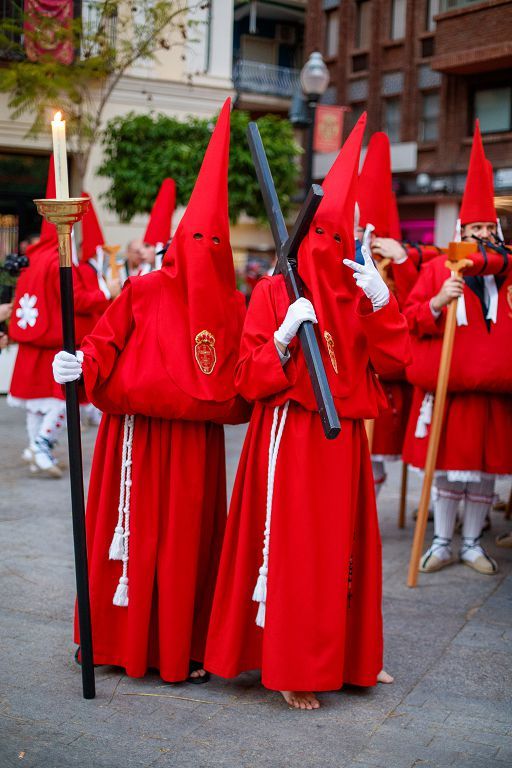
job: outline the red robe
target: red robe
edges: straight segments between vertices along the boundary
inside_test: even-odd
[[[345,339],[337,339],[337,355],[344,360],[343,396],[334,399],[341,419],[341,433],[334,441],[326,441],[297,339],[290,344],[291,359],[283,368],[272,337],[285,315],[289,303],[281,276],[261,280],[256,287],[246,317],[236,378],[237,387],[245,398],[256,401],[238,470],[225,537],[208,638],[205,667],[224,677],[233,677],[245,670],[261,668],[263,685],[276,690],[332,690],[344,684],[373,685],[382,666],[381,553],[372,472],[362,418],[376,416],[385,401],[369,361],[379,373],[394,373],[407,362],[409,347],[407,327],[392,296],[388,305],[375,313],[365,298],[354,304],[353,323]],[[265,629],[256,626],[257,605],[251,598],[259,571],[265,522],[269,442],[274,406],[291,400],[277,460],[272,510]]]
[[[456,327],[443,428],[436,467],[441,470],[505,474],[512,472],[512,346],[510,342],[512,330],[512,272],[499,255],[487,254],[488,266],[484,265],[480,254],[473,254],[474,268],[466,271],[466,275],[501,273],[497,277],[499,285],[497,323],[486,322],[479,298],[467,284],[463,287],[468,324]],[[415,437],[420,408],[426,393],[435,391],[446,315],[446,306],[437,320],[432,314],[429,303],[450,275],[443,256],[430,263],[423,269],[404,309],[411,330],[413,346],[413,362],[407,372],[409,381],[415,386],[413,400],[404,447],[404,460],[416,467],[424,467],[428,442],[428,437]]]
[[[52,371],[52,362],[56,353],[62,349],[62,330],[58,247],[54,239],[50,243],[36,244],[28,253],[31,264],[21,275],[16,288],[13,317],[9,325],[9,335],[19,346],[10,387],[10,396],[24,400],[39,398],[53,398],[64,399],[63,388],[54,381]],[[75,316],[75,326],[78,343],[80,339],[80,318],[104,311],[108,303],[100,287],[86,285],[79,277],[77,268],[73,268],[73,281]],[[21,327],[16,316],[16,311],[24,300],[25,294],[36,299],[34,307],[38,313],[33,326]]]
[[[165,283],[169,279],[165,269],[127,283],[122,292],[98,322],[93,333],[82,343],[84,381],[89,400],[105,411],[97,439],[91,475],[86,516],[94,656],[94,663],[123,666],[129,676],[142,677],[150,666],[158,669],[164,681],[179,681],[187,678],[190,659],[202,661],[215,579],[226,517],[225,463],[223,426],[203,419],[245,421],[246,409],[234,398],[223,406],[202,405],[178,388],[166,371],[164,359],[169,350],[161,349],[156,327],[165,307]],[[109,548],[118,517],[124,413],[135,413],[132,462],[128,577],[129,581],[129,605],[123,608],[111,603],[123,568],[121,562],[109,559]],[[182,413],[184,418],[172,418],[173,411]],[[172,347],[172,334],[167,334],[170,351]],[[75,623],[75,638],[79,642],[78,627]]]

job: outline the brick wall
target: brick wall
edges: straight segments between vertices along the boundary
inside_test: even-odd
[[[331,84],[336,86],[338,104],[350,105],[351,84],[367,81],[368,138],[371,132],[382,129],[382,78],[385,73],[396,71],[403,72],[401,135],[401,141],[418,141],[423,92],[418,83],[419,66],[428,66],[436,56],[450,52],[458,45],[474,51],[478,44],[488,44],[490,40],[498,41],[511,40],[512,18],[512,0],[488,0],[483,3],[439,16],[435,33],[426,31],[427,0],[407,0],[406,35],[403,41],[389,41],[391,0],[371,0],[370,45],[366,51],[355,52],[356,0],[341,0],[339,7],[340,18],[338,55],[328,60]],[[472,90],[480,84],[492,83],[492,78],[507,78],[506,70],[493,72],[491,68],[488,72],[466,75],[442,73],[439,84],[431,87],[440,94],[439,140],[432,144],[418,144],[418,170],[436,174],[465,171],[469,157],[471,129],[470,98]],[[323,51],[325,28],[325,14],[322,0],[309,0],[307,7],[305,46],[308,54],[313,50]],[[511,166],[512,133],[483,138],[487,153],[495,168]],[[368,68],[358,72],[353,71],[354,56],[367,53]],[[433,56],[422,58],[422,52],[428,47],[433,47]],[[451,31],[445,34],[444,25],[450,23]],[[351,123],[350,118],[346,122],[348,131]]]

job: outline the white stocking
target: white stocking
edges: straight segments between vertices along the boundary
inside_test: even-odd
[[[55,401],[55,404],[51,406],[44,416],[39,430],[38,437],[47,440],[51,446],[57,441],[59,435],[66,424],[66,414],[64,401]]]
[[[463,539],[467,539],[476,540],[480,538],[486,517],[491,508],[494,492],[494,477],[482,479],[480,482],[471,482],[467,483],[466,497],[464,515],[464,519],[462,533]]]
[[[435,536],[441,539],[451,540],[453,536],[458,505],[464,494],[464,484],[460,482],[450,482],[445,477],[441,477],[436,480],[436,486],[437,492],[434,504],[434,526]]]
[[[29,441],[29,445],[33,445],[40,430],[43,421],[44,415],[40,412],[33,412],[27,409],[26,414],[26,425]]]

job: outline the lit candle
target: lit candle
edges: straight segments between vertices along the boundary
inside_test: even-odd
[[[68,173],[67,166],[66,140],[65,133],[65,121],[62,121],[60,112],[56,112],[54,119],[51,123],[52,129],[55,174],[56,190],[56,199],[62,200],[69,199]]]

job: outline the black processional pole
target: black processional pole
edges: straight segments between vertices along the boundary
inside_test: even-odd
[[[248,128],[248,141],[275,243],[277,258],[276,273],[283,274],[290,302],[293,302],[304,295],[302,282],[297,271],[297,255],[300,244],[306,235],[323,196],[323,191],[320,186],[313,184],[299,213],[291,234],[288,233],[257,124],[251,121]],[[312,384],[325,435],[329,439],[334,439],[339,433],[341,428],[330,389],[313,324],[308,321],[301,324],[298,334]]]
[[[87,699],[95,698],[95,681],[93,657],[86,542],[85,511],[78,389],[78,381],[65,384],[72,515],[79,628],[80,638],[83,696]],[[59,244],[61,310],[64,350],[76,355],[71,232],[73,224],[79,221],[87,211],[90,202],[88,198],[71,198],[63,200],[35,200],[38,212],[57,227]]]

